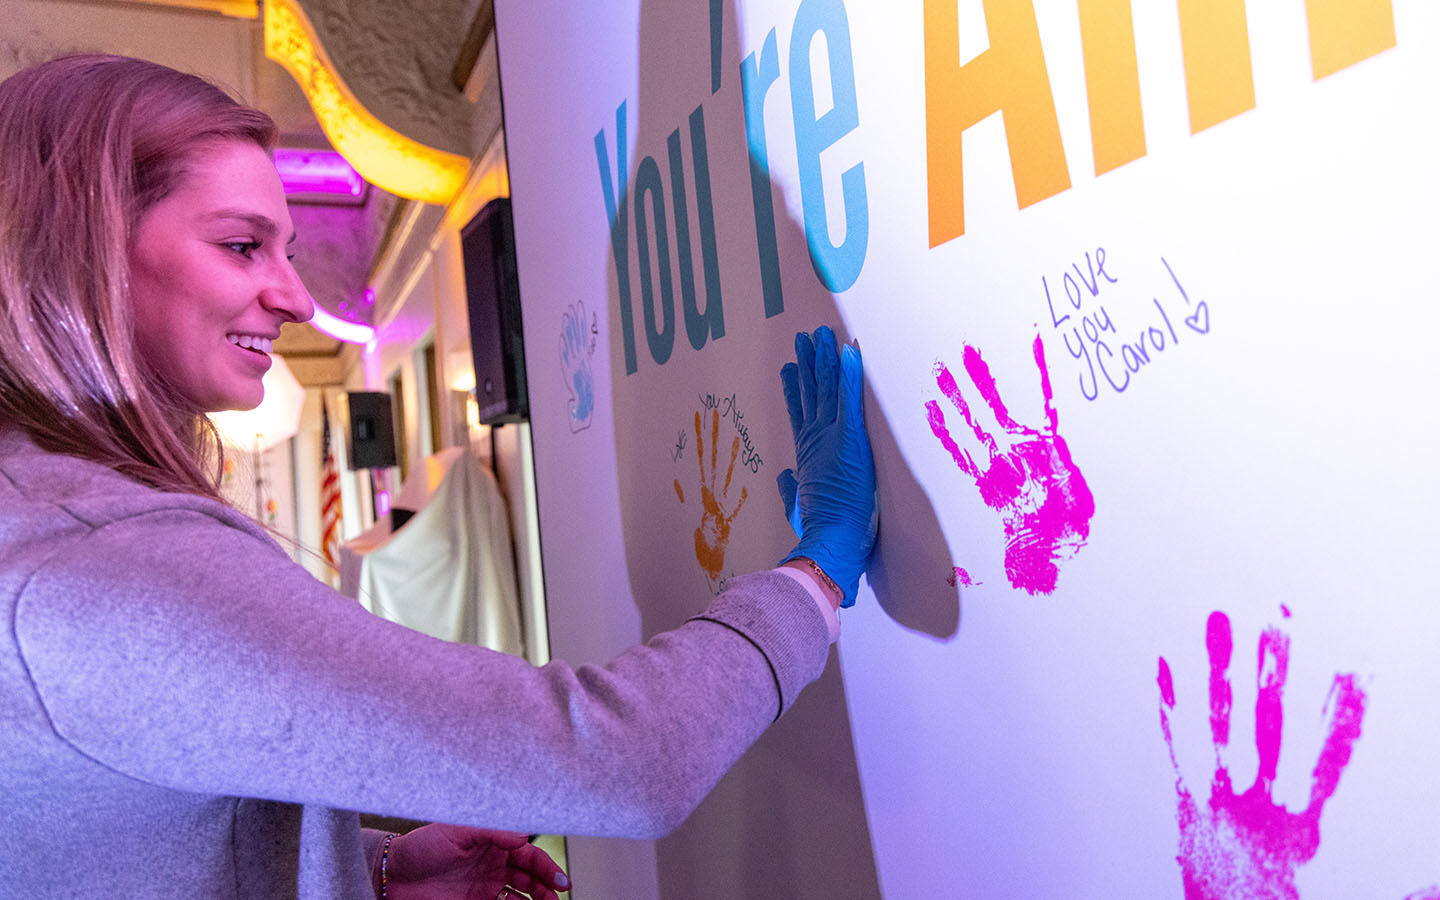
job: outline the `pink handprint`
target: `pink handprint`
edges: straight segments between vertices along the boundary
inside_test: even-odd
[[[1207,808],[1202,811],[1181,778],[1169,722],[1176,701],[1170,669],[1164,657],[1159,658],[1158,675],[1161,726],[1175,771],[1180,835],[1178,856],[1186,900],[1299,900],[1294,881],[1296,867],[1314,857],[1319,847],[1319,821],[1324,805],[1334,792],[1360,734],[1366,699],[1353,674],[1335,675],[1326,705],[1330,718],[1324,746],[1313,769],[1309,801],[1304,811],[1292,813],[1272,798],[1281,741],[1282,697],[1288,669],[1289,637],[1274,626],[1266,628],[1259,639],[1255,731],[1259,763],[1255,782],[1244,793],[1236,794],[1220,752],[1228,745],[1232,697],[1227,672],[1232,650],[1231,622],[1223,612],[1215,611],[1207,622],[1207,647],[1210,663],[1210,725],[1217,763]]]
[[[1094,508],[1093,497],[1063,438],[1057,433],[1058,420],[1040,336],[1035,337],[1033,355],[1040,374],[1047,428],[1036,430],[1016,423],[1003,403],[987,364],[975,348],[966,344],[963,356],[965,371],[1010,441],[1004,449],[975,419],[950,370],[942,362],[936,365],[936,380],[941,392],[949,399],[989,454],[984,469],[951,437],[938,402],[927,401],[929,427],[963,472],[974,479],[984,503],[999,512],[1006,532],[1005,570],[1012,585],[1033,594],[1054,592],[1058,576],[1058,561],[1072,557],[1086,541]]]

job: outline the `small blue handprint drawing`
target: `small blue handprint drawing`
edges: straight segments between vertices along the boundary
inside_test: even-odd
[[[590,426],[595,405],[594,384],[590,360],[595,348],[595,337],[598,332],[598,322],[587,318],[583,301],[577,301],[563,314],[560,338],[560,359],[570,395],[568,406],[570,431],[576,433]]]

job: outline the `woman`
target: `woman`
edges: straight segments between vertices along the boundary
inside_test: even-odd
[[[370,615],[305,574],[254,522],[224,504],[217,491],[218,444],[204,412],[256,406],[280,324],[308,320],[313,305],[285,254],[293,229],[270,157],[274,123],[199,79],[135,59],[81,55],[37,65],[0,84],[0,607],[11,626],[0,641],[0,788],[6,796],[0,882],[16,896],[506,898],[511,887],[550,900],[568,881],[522,832],[652,837],[673,829],[804,685],[819,675],[838,627],[833,608],[852,601],[874,536],[874,476],[860,411],[860,357],[825,329],[797,338],[797,362],[781,372],[797,444],[797,469],[782,476],[782,492],[803,523],[803,538],[779,569],[734,579],[703,614],[600,667],[532,666],[515,657],[432,639]],[[355,809],[440,822],[401,837],[361,830]]]

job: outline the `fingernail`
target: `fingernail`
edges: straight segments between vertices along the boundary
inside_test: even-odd
[[[557,872],[554,879],[555,886],[563,888],[569,885],[568,879],[563,872]]]

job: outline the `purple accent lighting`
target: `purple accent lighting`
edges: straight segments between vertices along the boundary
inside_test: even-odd
[[[319,194],[358,198],[362,196],[366,183],[340,153],[331,151],[279,148],[274,151],[274,162],[287,194]]]
[[[309,324],[324,333],[338,340],[351,343],[366,344],[375,337],[375,329],[371,326],[343,319],[332,314],[323,309],[317,304],[314,308],[314,314]]]

